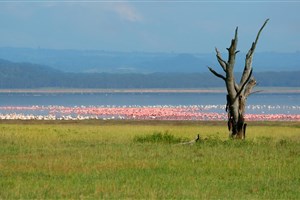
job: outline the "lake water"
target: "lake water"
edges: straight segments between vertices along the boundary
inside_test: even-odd
[[[81,106],[97,106],[95,107],[103,106],[107,107],[116,106],[154,106],[158,105],[177,106],[186,106],[195,105],[204,106],[211,105],[208,111],[211,112],[224,112],[224,105],[226,102],[225,94],[215,93],[115,93],[73,94],[68,93],[64,94],[55,94],[49,93],[45,94],[17,93],[2,93],[0,96],[0,107],[15,106],[64,106],[68,107]],[[257,93],[249,96],[247,103],[247,113],[293,114],[300,114],[300,93],[284,94],[269,94]],[[0,113],[6,113],[11,111],[6,111],[0,108]]]

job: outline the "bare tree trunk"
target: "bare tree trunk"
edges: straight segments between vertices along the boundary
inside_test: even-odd
[[[245,109],[247,97],[251,94],[252,89],[255,87],[256,83],[255,79],[252,76],[252,64],[253,54],[261,32],[267,23],[269,19],[267,19],[262,26],[257,34],[256,38],[246,56],[245,65],[241,79],[239,84],[235,82],[234,71],[235,59],[236,55],[239,51],[236,50],[238,41],[238,28],[236,28],[235,33],[234,39],[232,39],[231,44],[229,48],[227,48],[228,52],[228,61],[223,60],[221,54],[216,47],[216,56],[219,63],[225,73],[225,76],[208,67],[211,72],[216,76],[224,80],[226,85],[227,93],[227,101],[226,110],[228,114],[228,128],[230,132],[230,136],[234,138],[240,139],[244,139],[246,134],[246,129],[247,125],[244,117],[245,113]]]

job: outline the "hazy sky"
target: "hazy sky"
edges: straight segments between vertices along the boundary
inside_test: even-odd
[[[274,51],[279,52],[294,52],[300,50],[300,1],[224,1],[112,1],[54,1],[12,1],[0,1],[0,46],[66,49],[92,49],[114,51],[176,52],[196,53],[212,52],[216,46],[223,52],[229,46],[236,26],[239,26],[239,42],[238,49],[244,52],[248,50],[255,38],[258,30],[266,19],[271,18],[262,34],[256,52]]]

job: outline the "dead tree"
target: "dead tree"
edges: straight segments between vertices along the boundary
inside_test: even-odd
[[[260,35],[263,29],[267,23],[269,19],[267,19],[262,26],[259,31],[254,42],[246,55],[245,66],[239,83],[235,82],[234,72],[235,58],[238,52],[237,48],[238,38],[238,27],[236,28],[235,33],[234,39],[232,39],[231,44],[229,48],[227,48],[228,52],[228,60],[226,61],[222,58],[221,53],[215,48],[217,60],[221,67],[225,73],[225,76],[208,67],[211,72],[216,76],[224,81],[226,86],[227,92],[227,98],[226,110],[228,114],[228,128],[230,132],[230,136],[234,138],[241,139],[245,139],[246,128],[245,117],[244,119],[246,101],[247,97],[251,94],[252,89],[256,86],[256,81],[252,74],[252,61],[254,52]]]

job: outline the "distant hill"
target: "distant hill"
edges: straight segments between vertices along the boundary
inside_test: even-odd
[[[42,65],[27,63],[17,63],[4,60],[0,60],[0,89],[6,89],[45,88],[100,88],[109,89],[116,88],[120,89],[139,88],[182,88],[180,89],[193,88],[224,87],[224,82],[208,72],[196,73],[165,73],[163,72],[147,74],[133,73],[76,73],[64,72]],[[260,86],[265,87],[300,87],[300,71],[293,71],[291,72],[257,72],[254,74]],[[240,76],[239,72],[236,77]]]
[[[153,73],[157,72],[174,73],[198,73],[207,72],[207,66],[211,66],[218,70],[219,67],[214,52],[210,53],[197,54],[179,53],[157,53],[135,52],[113,52],[105,51],[83,50],[62,50],[44,49],[16,48],[2,47],[0,50],[0,58],[16,62],[20,62],[35,63],[48,66],[66,72],[90,72],[125,73]],[[254,71],[258,72],[267,71],[296,71],[300,70],[300,52],[290,53],[283,53],[269,52],[267,53],[255,53],[253,63]],[[242,71],[244,65],[245,53],[239,53],[237,57],[236,71]],[[227,60],[227,53],[226,50],[223,54],[223,58]]]
[[[41,65],[34,64],[28,63],[16,63],[1,59],[0,60],[0,88],[34,88],[37,84],[41,87],[46,87],[50,84],[57,82],[57,79],[63,75],[63,73],[55,69]]]

